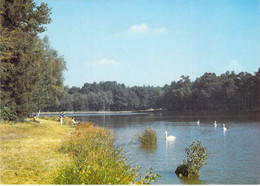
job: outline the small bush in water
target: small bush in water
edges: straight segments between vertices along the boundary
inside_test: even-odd
[[[146,127],[146,129],[141,135],[137,135],[137,138],[139,142],[143,145],[156,145],[157,143],[157,136],[155,131],[151,129],[147,129]]]
[[[206,165],[206,161],[208,153],[207,152],[206,147],[202,147],[200,141],[197,141],[197,143],[193,142],[192,143],[189,147],[190,148],[186,148],[185,151],[187,158],[188,159],[184,160],[182,165],[178,166],[175,172],[178,176],[182,176],[189,177],[193,176],[200,175],[199,172],[200,168],[204,165]]]
[[[139,181],[136,181],[138,175],[139,169],[133,168],[126,164],[126,159],[124,158],[120,149],[114,149],[115,134],[111,130],[105,129],[99,127],[95,127],[89,123],[90,124],[81,125],[77,128],[76,132],[72,135],[72,139],[65,146],[63,143],[63,147],[60,150],[71,153],[73,157],[73,163],[64,167],[60,172],[54,181],[56,185],[57,184],[102,184],[143,184],[148,183],[152,181],[156,181],[155,179],[159,175],[150,173],[143,178],[141,176]]]

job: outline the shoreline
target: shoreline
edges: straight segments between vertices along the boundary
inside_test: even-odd
[[[171,113],[179,115],[205,115],[212,114],[210,115],[225,114],[231,115],[234,114],[244,114],[248,115],[255,114],[260,114],[260,111],[253,111],[249,110],[232,112],[233,111],[185,111],[181,112],[177,111],[157,110],[148,109],[146,110],[141,110],[123,111],[63,111],[65,115],[66,114],[117,114],[140,113],[154,113],[158,112]],[[40,115],[58,115],[62,112],[40,112]],[[36,115],[39,113],[37,112],[32,113]]]
[[[68,185],[78,185],[82,184],[99,185],[105,184],[122,185],[151,183],[143,178],[138,180],[139,170],[132,167],[127,163],[125,158],[122,158],[120,149],[114,148],[114,140],[116,136],[112,130],[97,126],[95,126],[91,123],[85,123],[76,127],[72,126],[72,122],[65,123],[61,127],[60,122],[50,119],[39,119],[40,124],[32,121],[15,123],[15,125],[1,123],[0,127],[1,131],[0,142],[0,155],[2,167],[0,173],[0,184],[21,184],[44,185],[55,185],[59,184]],[[158,174],[148,175],[155,179]],[[80,161],[83,156],[85,161]]]
[[[133,111],[64,111],[64,114],[109,114],[124,113],[136,113]],[[40,115],[58,115],[62,112],[40,112]],[[37,114],[39,113],[35,113],[33,114]]]

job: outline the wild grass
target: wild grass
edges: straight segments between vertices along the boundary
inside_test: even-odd
[[[80,125],[72,136],[72,139],[68,141],[66,145],[63,145],[62,151],[66,152],[70,152],[72,154],[74,163],[70,165],[63,168],[55,180],[55,184],[121,184],[137,184],[148,183],[154,181],[159,175],[149,172],[144,178],[140,177],[137,179],[139,169],[133,168],[127,164],[121,150],[114,148],[114,142],[117,136],[111,130],[98,127],[91,124],[92,123],[88,123],[84,125]]]
[[[19,123],[12,123],[0,124],[0,153],[1,162],[0,171],[0,184],[52,184],[55,177],[63,164],[69,164],[72,160],[68,153],[62,153],[57,150],[61,145],[64,140],[69,138],[74,129],[68,126],[63,126],[61,127],[59,122],[50,121],[41,119],[37,119],[42,123],[29,122]]]
[[[60,117],[58,116],[43,116],[45,117],[40,117],[41,119],[55,121],[60,122]],[[63,125],[68,125],[72,126],[72,118],[68,117],[64,117],[63,120]]]
[[[141,135],[137,134],[137,139],[141,144],[146,146],[149,145],[153,145],[153,146],[157,144],[157,136],[155,131],[151,129],[147,129],[147,127],[144,132]]]
[[[51,120],[46,120],[39,118],[40,123],[32,122],[0,124],[1,133],[0,136],[0,156],[1,160],[0,173],[0,183],[3,184],[141,184],[153,182],[159,175],[149,172],[143,177],[138,175],[139,169],[127,165],[126,160],[120,149],[114,148],[114,143],[116,135],[113,131],[95,126],[89,123],[74,128],[69,125],[60,126],[60,122],[56,120],[58,118],[47,118]]]

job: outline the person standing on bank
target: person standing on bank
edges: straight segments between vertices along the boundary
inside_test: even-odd
[[[63,118],[65,117],[64,112],[61,112],[60,117],[60,121],[62,127],[63,124]]]

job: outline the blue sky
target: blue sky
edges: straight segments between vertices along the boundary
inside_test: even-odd
[[[179,80],[181,75],[189,75],[192,81],[206,72],[214,72],[218,75],[228,70],[238,72],[245,71],[251,73],[256,72],[260,66],[260,37],[259,0],[253,0],[128,0],[45,0],[52,9],[51,17],[53,21],[47,27],[47,31],[42,35],[49,35],[51,46],[64,56],[68,70],[64,73],[65,85],[82,87],[85,82],[90,83],[104,81],[115,81],[130,86],[136,85],[141,86],[145,85],[160,86]],[[37,3],[43,1],[37,0]]]

